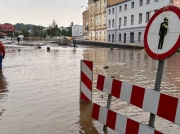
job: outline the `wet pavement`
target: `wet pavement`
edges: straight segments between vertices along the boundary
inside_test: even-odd
[[[103,124],[91,119],[91,104],[83,104],[79,103],[80,70],[80,60],[85,59],[94,61],[94,84],[93,101],[105,107],[107,100],[107,95],[95,89],[96,85],[97,75],[102,74],[108,76],[115,76],[115,78],[130,83],[147,88],[153,89],[155,81],[158,63],[147,55],[144,50],[128,49],[117,49],[111,50],[108,48],[100,48],[79,46],[75,52],[72,46],[61,46],[50,44],[51,51],[47,53],[47,46],[42,46],[40,50],[32,46],[14,46],[10,45],[6,47],[6,56],[3,62],[3,70],[0,74],[0,133],[3,134],[103,134]],[[175,97],[180,98],[180,54],[179,52],[165,61],[164,70],[161,87],[161,92]],[[114,98],[113,97],[112,106],[112,110],[124,115],[144,124],[147,124],[149,120],[149,113],[127,103]],[[158,117],[155,124],[156,129],[168,134],[180,134],[180,126]],[[108,134],[115,134],[117,133],[108,128]],[[109,69],[104,69],[103,66],[109,66]]]

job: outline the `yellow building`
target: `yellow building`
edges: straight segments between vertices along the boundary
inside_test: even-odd
[[[89,17],[89,40],[96,41],[105,42],[107,39],[107,35],[106,18],[106,14],[107,0],[88,0]]]
[[[107,6],[110,6],[121,2],[125,0],[107,0]]]
[[[83,12],[83,39],[88,40],[89,40],[89,10],[87,10]]]

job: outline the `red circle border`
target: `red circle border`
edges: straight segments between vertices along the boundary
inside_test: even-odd
[[[163,12],[167,11],[171,11],[175,13],[179,18],[180,20],[180,9],[178,7],[172,6],[167,6],[169,7],[164,7],[159,10],[153,15],[149,21],[149,22],[146,27],[146,29],[144,35],[144,46],[147,53],[150,57],[156,60],[162,60],[167,58],[174,54],[179,48],[180,46],[180,34],[179,37],[175,44],[170,50],[165,53],[161,54],[157,54],[151,51],[148,44],[147,37],[149,29],[152,23],[157,16]]]

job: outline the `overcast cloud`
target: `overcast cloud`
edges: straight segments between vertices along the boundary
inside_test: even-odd
[[[59,27],[60,26],[69,26],[71,22],[74,22],[74,24],[78,24],[82,25],[82,12],[85,11],[87,6],[88,0],[0,0],[0,24],[5,23],[7,22],[13,24],[19,23],[30,24],[40,25],[44,26],[48,26],[52,23],[53,19],[55,20]]]

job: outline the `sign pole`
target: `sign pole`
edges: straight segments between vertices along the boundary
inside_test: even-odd
[[[108,95],[107,108],[110,109],[111,105],[112,96],[110,95]],[[105,131],[107,131],[107,126],[105,124],[103,127],[104,132]]]
[[[109,94],[108,95],[107,108],[110,109],[111,107],[112,96]],[[107,129],[107,126],[105,125],[104,124],[103,129],[106,133]],[[111,78],[116,78],[113,76],[111,76]]]
[[[160,90],[161,81],[163,72],[164,64],[165,60],[159,60],[158,68],[157,72],[155,85],[154,90],[159,92]],[[154,128],[155,116],[155,114],[150,113],[150,115],[149,126]]]

